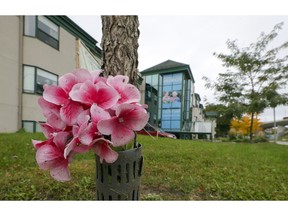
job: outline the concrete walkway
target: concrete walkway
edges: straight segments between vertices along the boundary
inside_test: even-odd
[[[277,141],[276,144],[284,145],[288,145],[288,141]]]

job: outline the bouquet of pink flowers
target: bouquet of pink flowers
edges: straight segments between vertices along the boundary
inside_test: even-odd
[[[43,114],[47,119],[47,123],[41,123],[42,130],[47,140],[43,141],[31,140],[36,150],[36,160],[40,168],[45,170],[49,170],[52,177],[59,181],[66,181],[70,180],[70,174],[68,166],[72,160],[73,154],[86,152],[92,149],[100,158],[100,162],[112,163],[117,160],[118,154],[114,147],[125,146],[132,140],[135,139],[135,131],[141,130],[147,123],[149,118],[146,110],[147,106],[139,104],[140,100],[140,91],[133,85],[128,83],[129,77],[120,75],[105,77],[100,77],[101,71],[89,71],[82,69],[78,69],[59,78],[59,86],[44,86],[43,97],[40,97],[38,103],[42,110]]]

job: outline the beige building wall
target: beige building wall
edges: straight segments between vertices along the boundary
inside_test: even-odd
[[[59,50],[56,49],[43,42],[36,38],[24,36],[23,63],[26,64],[36,66],[59,75],[62,75],[75,69],[76,65],[76,38],[70,34],[62,28],[60,28],[59,45]]]
[[[20,90],[19,87],[19,82],[23,80],[19,80],[19,49],[21,37],[19,33],[22,26],[20,23],[20,18],[16,16],[1,16],[0,23],[1,28],[0,29],[0,132],[7,132],[16,131],[18,128],[18,126],[21,122],[18,121],[19,95]]]
[[[7,132],[15,132],[22,127],[22,121],[46,121],[38,104],[39,95],[35,94],[23,93],[23,76],[23,65],[27,65],[37,67],[55,74],[59,77],[69,72],[73,71],[76,67],[77,49],[76,36],[72,35],[75,33],[81,35],[83,33],[76,25],[73,34],[67,31],[61,26],[59,26],[59,50],[56,49],[41,41],[36,37],[31,37],[23,35],[24,21],[24,16],[0,16],[0,100],[0,133]],[[63,19],[67,26],[71,25],[67,19]],[[96,63],[101,61],[96,56],[97,60]],[[87,36],[84,31],[84,39]]]
[[[58,75],[59,77],[69,72],[73,71],[76,67],[76,38],[69,33],[64,29],[60,27],[59,46],[59,50],[56,49],[41,41],[36,38],[24,36],[23,61],[23,65],[29,65],[38,67]],[[42,114],[40,107],[39,109],[38,101],[39,95],[27,94],[23,93],[23,97],[22,120],[42,121],[46,120]]]

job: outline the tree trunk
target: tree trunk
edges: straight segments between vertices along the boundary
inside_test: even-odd
[[[251,117],[250,130],[250,143],[252,143],[253,135],[253,131],[254,117],[254,113],[251,113]]]
[[[137,86],[138,60],[138,39],[140,33],[138,27],[139,25],[138,16],[101,16],[102,22],[102,38],[101,45],[103,52],[103,60],[102,67],[105,76],[112,75],[114,76],[119,74],[128,76],[131,84]]]
[[[277,132],[276,125],[277,127],[276,122],[276,116],[275,107],[273,107],[273,114],[274,128],[274,142],[277,143]]]

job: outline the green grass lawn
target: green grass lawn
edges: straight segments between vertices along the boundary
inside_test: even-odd
[[[141,200],[288,200],[288,146],[278,145],[271,143],[248,144],[234,143],[218,143],[190,140],[174,140],[166,138],[160,138],[156,141],[148,136],[139,136],[138,140],[143,146],[144,164],[141,182]],[[92,152],[77,156],[70,166],[72,181],[64,183],[58,182],[52,179],[48,171],[40,170],[35,160],[35,150],[31,143],[31,139],[44,139],[42,134],[16,133],[12,134],[0,134],[0,200],[95,200],[95,159]]]

